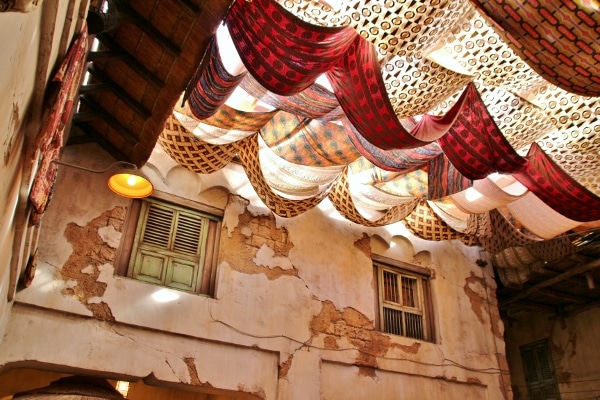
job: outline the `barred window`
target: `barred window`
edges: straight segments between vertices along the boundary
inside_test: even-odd
[[[375,260],[374,264],[378,290],[379,328],[382,332],[421,340],[432,341],[434,336],[431,314],[431,302],[429,290],[429,270],[416,266],[402,265],[411,269],[402,268],[397,265],[405,263],[393,262],[393,265]]]

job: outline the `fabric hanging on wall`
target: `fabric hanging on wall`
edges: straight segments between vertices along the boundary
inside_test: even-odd
[[[235,75],[230,74],[226,69],[220,56],[217,40],[213,37],[210,43],[208,50],[210,52],[208,62],[203,66],[196,83],[188,98],[189,106],[192,113],[197,119],[201,120],[213,115],[216,111],[229,97],[245,76],[246,72]]]
[[[242,62],[251,74],[268,90],[280,95],[291,95],[302,91],[315,82],[318,77],[329,69],[346,51],[357,35],[354,29],[347,27],[342,28],[311,25],[299,19],[272,0],[255,0],[251,2],[243,0],[237,0],[232,6],[225,20],[227,26]]]
[[[260,134],[270,148],[279,156],[293,163],[321,167],[349,164],[361,156],[349,139],[343,127],[334,123],[303,119],[293,114],[281,111],[260,129]]]
[[[586,2],[567,0],[555,3],[496,0],[473,0],[479,9],[497,24],[497,28],[514,50],[527,64],[548,81],[567,91],[585,96],[595,97],[600,96],[600,25],[600,14],[592,3],[586,6]],[[543,26],[543,33],[533,27]]]
[[[463,94],[464,98],[464,104],[461,108],[456,119],[446,135],[437,140],[450,162],[466,177],[473,180],[482,179],[493,172],[510,173],[515,173],[523,170],[527,161],[514,150],[498,128],[481,99],[474,85],[470,84]]]
[[[600,198],[573,179],[563,170],[534,142],[531,146],[527,155],[528,162],[526,168],[523,172],[514,174],[515,178],[525,186],[546,204],[559,213],[568,218],[576,221],[587,222],[600,220]]]
[[[255,98],[272,107],[280,110],[295,114],[304,118],[319,119],[325,121],[336,120],[344,116],[343,112],[334,94],[322,86],[316,83],[299,93],[291,96],[282,96],[271,92],[261,86],[251,74],[247,74],[239,87]]]
[[[84,23],[81,34],[75,39],[59,69],[52,79],[52,84],[57,84],[57,92],[55,97],[51,100],[49,113],[45,119],[35,144],[36,149],[33,158],[33,162],[38,164],[29,196],[33,208],[30,220],[31,225],[38,225],[49,203],[57,174],[57,165],[51,161],[58,160],[60,150],[63,144],[64,129],[70,118],[74,101],[78,90],[85,64],[85,57],[88,46],[88,38],[87,27]]]

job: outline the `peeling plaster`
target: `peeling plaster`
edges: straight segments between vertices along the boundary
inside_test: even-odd
[[[422,343],[415,342],[410,346],[405,346],[393,343],[389,336],[375,330],[374,323],[363,314],[352,308],[346,308],[341,311],[336,309],[333,303],[329,301],[323,301],[320,314],[314,316],[310,326],[313,338],[322,334],[327,335],[324,340],[325,349],[339,349],[339,341],[346,338],[359,352],[355,362],[359,369],[359,376],[375,377],[375,369],[378,368],[377,357],[384,357],[391,348],[395,348],[411,354],[417,354]]]
[[[279,379],[287,379],[287,375],[292,365],[294,354],[291,354],[280,366],[279,373],[278,375]]]
[[[502,325],[501,319],[497,307],[491,307],[495,301],[495,296],[489,296],[488,291],[488,287],[484,278],[475,276],[473,272],[471,272],[471,276],[465,280],[464,292],[470,300],[472,310],[483,325],[487,323],[485,316],[487,315],[489,318],[491,330],[495,337],[501,339],[503,338]]]
[[[102,227],[98,229],[98,233],[104,242],[114,249],[117,249],[119,245],[121,237],[121,232],[117,231],[114,226],[110,225],[108,226]]]
[[[237,227],[239,222],[239,218],[245,211],[249,203],[249,201],[240,197],[240,196],[231,195],[224,213],[223,220],[223,228],[228,230],[228,237],[232,237],[233,232]]]
[[[208,382],[202,382],[199,377],[195,363],[195,358],[188,357],[183,359],[183,360],[187,367],[190,378],[189,384],[196,386],[212,388],[213,386]]]
[[[110,234],[110,231],[121,232],[125,217],[125,209],[121,207],[116,207],[89,221],[85,226],[80,226],[72,222],[67,225],[64,234],[68,242],[72,245],[73,251],[60,271],[60,275],[67,285],[62,293],[74,296],[98,319],[110,321],[115,321],[108,304],[101,300],[107,285],[98,280],[101,272],[99,266],[113,262],[115,258],[116,248],[104,240],[105,237],[109,239],[115,236]],[[100,232],[108,233],[103,237]]]
[[[257,252],[253,262],[260,266],[264,266],[268,267],[272,269],[278,267],[284,270],[289,270],[293,269],[293,265],[289,259],[285,257],[276,257],[273,249],[269,247],[264,243]]]

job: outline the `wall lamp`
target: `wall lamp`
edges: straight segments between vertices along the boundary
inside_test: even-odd
[[[131,198],[142,198],[150,196],[154,192],[154,187],[148,178],[139,170],[135,164],[123,161],[117,161],[104,170],[94,170],[76,165],[66,163],[56,160],[51,161],[56,164],[70,167],[97,174],[102,174],[107,172],[117,166],[121,167],[116,173],[110,176],[107,183],[109,188],[114,192],[121,196]]]

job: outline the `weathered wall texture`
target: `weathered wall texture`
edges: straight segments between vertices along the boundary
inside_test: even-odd
[[[600,309],[594,308],[589,310],[568,314],[563,319],[554,314],[541,312],[512,316],[506,328],[505,339],[510,351],[507,355],[511,368],[510,372],[513,385],[514,399],[528,399],[526,382],[519,347],[543,339],[548,339],[558,387],[562,400],[595,399],[600,395],[600,349],[598,345],[600,336]]]
[[[4,342],[0,346],[0,364],[8,367],[23,360],[48,365],[140,379],[151,375],[157,383],[236,392],[261,399],[420,399],[424,398],[499,399],[512,397],[506,384],[503,327],[498,315],[491,267],[477,267],[478,250],[458,243],[428,242],[412,237],[401,224],[380,228],[365,228],[341,219],[325,201],[320,207],[288,220],[272,216],[255,196],[240,167],[235,165],[208,176],[198,176],[178,168],[158,149],[145,169],[159,190],[223,209],[215,298],[168,290],[114,275],[114,261],[121,235],[128,202],[108,192],[103,179],[63,168],[50,209],[44,217],[40,242],[38,272],[31,286],[19,292]],[[376,295],[371,255],[376,254],[430,269],[435,326],[435,343],[383,334],[375,329]],[[71,148],[65,159],[98,168],[109,163],[95,147],[80,146]],[[173,295],[167,302],[155,296],[166,291]]]

